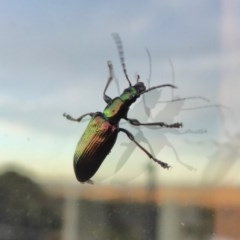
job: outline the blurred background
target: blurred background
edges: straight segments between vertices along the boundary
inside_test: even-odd
[[[240,2],[236,0],[209,1],[205,0],[131,1],[58,1],[0,0],[0,193],[0,240],[42,239],[47,240],[105,239],[158,240],[240,240],[240,179],[239,175],[240,117],[239,89],[240,61]],[[109,87],[107,94],[114,98],[128,86],[121,68],[116,47],[111,35],[116,32],[120,35],[124,46],[126,66],[131,81],[135,83],[137,73],[147,87],[168,83],[176,85],[177,89],[164,88],[147,93],[132,106],[128,116],[143,122],[183,122],[183,129],[173,129],[134,127],[123,120],[120,126],[129,130],[141,144],[159,159],[173,167],[168,171],[155,164],[121,132],[115,146],[93,178],[94,185],[80,184],[75,178],[72,160],[76,145],[87,125],[88,117],[80,123],[68,121],[61,115],[65,112],[76,118],[87,112],[103,111],[106,105],[102,96],[108,76],[107,60],[112,60],[116,77]],[[150,52],[150,60],[145,48]]]

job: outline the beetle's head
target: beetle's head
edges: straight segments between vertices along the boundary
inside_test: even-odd
[[[137,82],[134,86],[135,90],[136,88],[137,94],[139,97],[146,89],[146,88],[143,82]]]

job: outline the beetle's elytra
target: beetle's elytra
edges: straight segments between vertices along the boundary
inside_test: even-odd
[[[87,113],[78,118],[74,118],[64,112],[63,116],[70,120],[80,122],[84,117],[88,116],[92,117],[85,131],[77,144],[74,156],[74,167],[76,178],[81,182],[87,182],[91,183],[91,177],[95,174],[102,163],[111,150],[115,143],[119,132],[125,133],[128,137],[133,142],[148,155],[148,157],[159,164],[164,168],[168,169],[169,165],[166,163],[157,159],[148,151],[136,141],[133,135],[127,130],[118,126],[121,119],[124,119],[133,125],[138,126],[144,125],[147,126],[155,126],[173,128],[177,128],[182,127],[182,123],[167,124],[163,122],[146,123],[142,123],[138,120],[129,118],[127,116],[130,106],[143,94],[158,88],[167,87],[175,88],[175,85],[168,84],[160,85],[146,89],[144,82],[140,82],[138,77],[136,84],[132,86],[132,84],[128,77],[125,65],[122,44],[121,40],[118,34],[113,34],[113,37],[116,43],[123,71],[130,87],[125,89],[121,95],[113,99],[105,94],[108,88],[110,83],[113,79],[113,65],[109,60],[108,64],[109,72],[109,77],[103,93],[103,98],[107,105],[103,112]]]

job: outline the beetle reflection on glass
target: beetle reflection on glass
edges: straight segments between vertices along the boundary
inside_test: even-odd
[[[102,163],[113,147],[116,141],[119,132],[125,133],[129,139],[135,143],[147,156],[162,167],[168,169],[170,166],[166,163],[155,158],[152,154],[136,141],[132,133],[123,128],[119,127],[119,123],[121,119],[124,119],[134,126],[155,126],[171,128],[178,128],[182,127],[182,123],[167,124],[163,122],[143,123],[136,119],[128,118],[127,115],[131,105],[142,95],[148,92],[156,89],[165,87],[176,88],[173,84],[166,84],[160,85],[146,89],[144,83],[139,81],[139,75],[137,78],[136,84],[133,85],[129,79],[125,65],[123,48],[121,40],[118,34],[114,33],[113,35],[118,51],[122,68],[129,85],[129,87],[124,90],[120,96],[113,98],[109,97],[106,92],[114,76],[112,63],[108,60],[109,76],[103,94],[103,98],[107,105],[103,112],[89,112],[77,118],[74,118],[64,112],[63,116],[70,120],[80,122],[85,116],[90,116],[91,118],[85,131],[77,144],[73,161],[75,174],[78,181],[82,183],[87,182],[92,183],[91,178],[97,171]]]

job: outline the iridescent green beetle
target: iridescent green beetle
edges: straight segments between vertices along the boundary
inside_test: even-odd
[[[113,65],[108,61],[109,77],[103,93],[104,102],[108,103],[103,112],[87,113],[78,118],[74,118],[64,112],[63,116],[70,120],[80,122],[85,117],[89,115],[91,119],[86,129],[76,147],[74,158],[74,167],[76,178],[82,183],[87,182],[92,183],[90,179],[96,172],[106,157],[110,152],[116,141],[119,132],[125,133],[128,137],[133,142],[148,155],[148,157],[160,165],[164,168],[168,169],[169,165],[166,163],[157,159],[135,140],[134,136],[127,130],[118,126],[121,119],[124,119],[133,125],[138,126],[142,125],[149,126],[156,126],[172,128],[177,128],[182,127],[182,123],[167,124],[163,122],[146,123],[142,123],[135,119],[131,119],[127,117],[130,106],[143,94],[158,88],[167,87],[175,88],[175,86],[170,84],[159,85],[148,89],[147,90],[143,82],[139,82],[139,78],[137,78],[137,83],[132,86],[127,74],[124,59],[122,43],[118,34],[112,34],[116,43],[123,71],[129,84],[129,87],[125,89],[121,95],[113,99],[106,95],[106,92],[110,83],[113,79]]]

